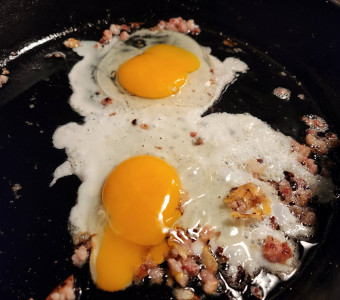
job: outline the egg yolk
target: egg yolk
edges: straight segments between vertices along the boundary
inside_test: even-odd
[[[118,79],[121,85],[132,94],[145,98],[154,99],[167,97],[177,93],[186,82],[187,74],[196,70],[200,67],[199,59],[192,53],[177,46],[165,44],[159,44],[149,48],[142,54],[134,57],[122,64],[117,70]]]
[[[116,291],[126,288],[131,282],[136,269],[143,263],[143,259],[149,256],[158,264],[162,262],[168,249],[165,239],[168,230],[181,215],[178,209],[181,188],[179,178],[175,169],[160,158],[145,155],[131,158],[123,162],[114,169],[106,180],[102,192],[102,202],[109,216],[109,222],[105,229],[96,262],[96,271],[97,275],[96,282],[99,288],[110,291]]]

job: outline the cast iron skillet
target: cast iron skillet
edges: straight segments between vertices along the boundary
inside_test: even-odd
[[[145,3],[141,1],[118,2],[114,1],[29,1],[2,0],[0,10],[0,42],[2,46],[0,57],[10,71],[10,82],[0,90],[0,281],[0,299],[43,299],[61,281],[75,271],[69,259],[72,253],[72,244],[67,229],[68,214],[75,201],[79,180],[73,176],[62,179],[53,187],[49,187],[52,172],[65,158],[64,152],[52,148],[51,137],[56,127],[70,121],[83,121],[69,107],[67,100],[71,93],[66,75],[79,58],[69,50],[66,60],[46,60],[43,55],[56,50],[64,50],[61,37],[31,49],[27,46],[53,33],[72,31],[69,36],[98,39],[107,22],[143,21],[153,26],[160,19],[178,16],[194,19],[204,30],[199,40],[211,42],[212,37],[219,42],[224,38],[220,32],[237,39],[246,53],[237,55],[249,64],[251,70],[227,89],[227,101],[222,101],[214,106],[215,111],[225,111],[236,113],[248,111],[285,133],[298,139],[302,139],[304,128],[298,118],[304,113],[317,113],[325,117],[333,126],[332,130],[339,132],[340,105],[337,101],[340,94],[340,64],[338,56],[340,45],[338,30],[340,26],[340,9],[335,5],[321,1],[236,1],[153,1]],[[336,299],[340,297],[339,279],[340,243],[337,237],[340,226],[337,201],[320,209],[321,229],[316,239],[320,243],[305,257],[304,266],[294,280],[283,284],[270,296],[279,299]],[[138,287],[115,295],[113,299],[130,298],[167,299],[172,295],[167,289],[156,287],[150,288]],[[270,88],[279,82],[288,86],[296,97],[290,102],[280,102],[270,94]],[[109,298],[113,295],[85,290],[91,284],[82,274],[79,278],[83,292],[81,299]],[[216,55],[228,54],[228,49],[216,47]],[[304,93],[307,97],[305,102],[297,101],[297,93]],[[17,182],[22,188],[15,192],[12,188]],[[23,55],[14,55],[19,49],[27,50]],[[283,69],[288,75],[284,78],[278,75]],[[339,163],[336,151],[332,156]],[[338,183],[337,173],[334,180]]]

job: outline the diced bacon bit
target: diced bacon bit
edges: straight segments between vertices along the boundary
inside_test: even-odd
[[[300,178],[295,178],[293,174],[285,171],[285,179],[279,182],[278,189],[280,193],[284,200],[284,203],[291,205],[296,205],[302,207],[306,206],[313,195],[312,190],[308,188],[307,182]]]
[[[2,68],[2,75],[8,75],[10,73],[9,70],[5,69],[7,68]]]
[[[168,22],[162,20],[154,27],[150,29],[153,30],[169,30],[179,32],[186,34],[190,33],[194,35],[198,35],[200,33],[200,29],[198,25],[195,24],[194,20],[190,19],[188,21],[184,20],[180,17],[176,18],[170,18]]]
[[[156,149],[160,150],[164,149],[160,146],[155,146]]]
[[[193,138],[194,137],[196,137],[197,133],[198,132],[190,132],[190,136]]]
[[[291,206],[290,209],[290,211],[300,219],[301,223],[302,223],[306,226],[312,226],[314,225],[316,220],[316,216],[314,212],[308,207]]]
[[[8,82],[9,78],[9,77],[4,75],[0,75],[0,88],[5,84]]]
[[[288,259],[292,257],[292,251],[289,246],[287,242],[282,242],[268,235],[265,240],[262,249],[263,257],[272,263],[276,263],[285,264]]]
[[[309,147],[308,146],[297,143],[295,140],[292,140],[292,151],[297,153],[298,154],[297,159],[301,164],[305,166],[308,171],[313,174],[316,174],[318,170],[318,168],[313,159],[309,158],[309,156],[311,153],[312,149]]]
[[[73,265],[80,267],[84,265],[87,261],[89,256],[89,253],[87,248],[85,245],[81,245],[80,247],[75,249],[74,252],[74,253],[71,258],[72,260]]]
[[[112,33],[114,35],[118,35],[120,34],[121,26],[117,24],[111,24],[109,29]]]
[[[174,281],[172,277],[171,275],[170,277],[169,273],[166,279],[166,284],[168,287],[172,287],[174,285]]]
[[[204,140],[200,137],[197,137],[197,138],[193,140],[193,145],[197,146],[200,145],[204,144]]]
[[[306,98],[307,97],[303,94],[298,94],[297,97],[301,100],[305,100]]]
[[[215,233],[214,229],[207,225],[206,225],[202,227],[199,232],[199,236],[200,240],[204,243],[208,243],[211,238],[215,235]]]
[[[144,23],[140,22],[130,22],[129,25],[130,23],[130,27],[132,30],[136,30],[140,28]]]
[[[177,258],[179,256],[179,252],[176,248],[172,247],[169,252],[169,257],[173,258]]]
[[[188,274],[190,277],[198,275],[200,271],[200,267],[192,257],[185,259],[180,258],[180,262],[181,260],[183,270],[185,270]]]
[[[224,40],[223,43],[225,45],[229,47],[233,47],[237,46],[237,42],[232,41],[230,38],[228,38]]]
[[[324,137],[319,136],[317,133],[308,133],[306,136],[306,143],[314,149],[316,153],[321,154],[327,154],[331,148],[335,148],[339,146],[339,140],[336,134],[332,133],[326,133]]]
[[[240,265],[238,265],[237,269],[237,273],[233,276],[229,282],[229,283],[233,288],[238,289],[243,289],[247,284],[250,280],[250,276],[248,272]]]
[[[188,237],[185,234],[183,229],[177,228],[178,229],[170,231],[170,236],[167,242],[170,247],[175,248],[178,252],[179,256],[180,256],[184,259],[185,259],[189,256],[193,255],[192,244],[192,240]]]
[[[171,274],[177,283],[182,287],[186,287],[188,283],[189,279],[189,277],[187,273],[182,269],[182,265],[181,262],[176,260],[172,258],[169,258],[167,261],[169,268]]]
[[[113,103],[113,99],[109,97],[104,98],[102,101],[101,99],[101,104],[105,106]]]
[[[259,299],[263,299],[263,292],[261,287],[252,285],[250,289],[253,296],[254,296]]]
[[[57,58],[61,58],[66,59],[66,55],[64,53],[60,52],[51,52],[53,53],[49,53],[45,55],[45,58],[53,58],[51,57]]]
[[[327,131],[329,127],[325,120],[322,118],[315,115],[306,115],[302,117],[302,119],[306,124],[311,129],[317,132],[323,132]]]
[[[74,252],[74,253],[71,258],[74,265],[78,267],[80,267],[84,265],[87,261],[89,257],[89,253],[90,253],[92,247],[91,244],[91,236],[86,233],[82,233],[75,237],[74,242],[75,247]]]
[[[124,31],[120,33],[120,40],[123,41],[127,40],[130,36],[128,32]]]
[[[150,127],[146,124],[140,124],[140,128],[144,130],[150,129],[148,128]]]
[[[63,42],[64,46],[68,48],[75,48],[79,47],[80,43],[80,41],[73,38],[69,38],[69,39]]]
[[[156,262],[149,256],[147,256],[144,261],[140,266],[140,267],[135,270],[134,276],[134,280],[139,281],[141,280],[148,275],[150,270],[158,268],[158,266]]]
[[[148,273],[149,269],[147,265],[143,263],[143,264],[140,265],[139,268],[137,268],[134,274],[134,280],[136,281],[140,281],[145,277],[149,274]]]
[[[340,142],[336,134],[329,132],[325,132],[330,128],[324,119],[315,115],[306,115],[301,118],[309,128],[305,131],[307,132],[306,139],[306,143],[313,148],[314,151],[318,154],[327,154],[331,148],[335,148],[339,146]]]
[[[216,255],[218,259],[219,263],[224,263],[228,261],[230,259],[227,256],[223,255],[223,253],[224,249],[222,247],[218,246],[215,252]]]
[[[104,29],[101,39],[99,40],[99,44],[101,45],[105,45],[109,43],[112,39],[113,36],[111,30],[107,29],[105,31]]]
[[[201,256],[201,260],[204,265],[205,265],[207,270],[214,273],[217,271],[218,267],[217,261],[216,260],[211,252],[209,247],[206,245],[204,245],[203,248]]]
[[[228,207],[234,211],[230,214],[234,218],[257,218],[263,220],[263,214],[268,216],[271,212],[271,200],[265,196],[261,189],[252,182],[245,184],[231,190],[229,194],[224,200]]]
[[[199,300],[199,299],[190,288],[177,288],[173,290],[173,294],[176,300]]]
[[[113,112],[109,114],[110,117],[113,116],[117,115],[116,114],[116,112]]]
[[[283,100],[290,100],[291,92],[289,89],[282,87],[278,87],[274,89],[273,92],[274,95]]]
[[[273,229],[278,230],[279,230],[279,226],[277,222],[276,223],[276,219],[275,216],[273,216],[269,218],[270,220],[270,224]]]
[[[152,269],[149,272],[149,276],[153,284],[161,284],[163,280],[164,272],[163,268],[157,267]]]
[[[214,274],[208,270],[207,269],[203,269],[200,273],[200,276],[202,280],[203,284],[203,289],[205,293],[209,294],[213,294],[216,290],[218,286],[218,280]]]
[[[76,299],[76,297],[74,289],[74,279],[73,275],[70,275],[67,279],[58,286],[47,296],[46,300],[72,300]]]

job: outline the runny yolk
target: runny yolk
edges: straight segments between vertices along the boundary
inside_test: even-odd
[[[158,264],[163,261],[168,248],[165,238],[168,230],[180,216],[178,208],[181,188],[179,179],[176,170],[160,158],[145,155],[131,158],[123,162],[114,169],[106,180],[102,192],[102,202],[109,216],[109,223],[105,228],[96,263],[96,282],[99,288],[110,291],[117,291],[125,288],[132,282],[134,273],[148,255]]]
[[[120,84],[131,93],[138,96],[146,98],[154,99],[167,97],[177,93],[186,82],[187,74],[196,70],[200,67],[199,59],[192,53],[177,46],[165,44],[160,44],[148,48],[143,54],[136,56],[125,62],[119,67],[117,73]]]

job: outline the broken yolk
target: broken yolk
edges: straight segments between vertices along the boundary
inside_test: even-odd
[[[142,54],[134,57],[122,64],[118,69],[117,73],[119,82],[126,90],[135,95],[146,98],[153,99],[168,97],[178,92],[186,82],[187,74],[196,70],[201,66],[199,60],[195,55],[188,51],[173,45],[164,44],[160,44],[149,48]]]
[[[123,162],[114,169],[106,180],[102,192],[102,201],[110,219],[105,229],[96,262],[96,282],[99,288],[110,291],[116,291],[126,288],[132,281],[135,273],[146,257],[150,257],[158,264],[162,263],[168,250],[167,244],[165,240],[168,230],[181,215],[178,208],[181,191],[180,182],[176,170],[160,158],[145,155],[131,158]]]

